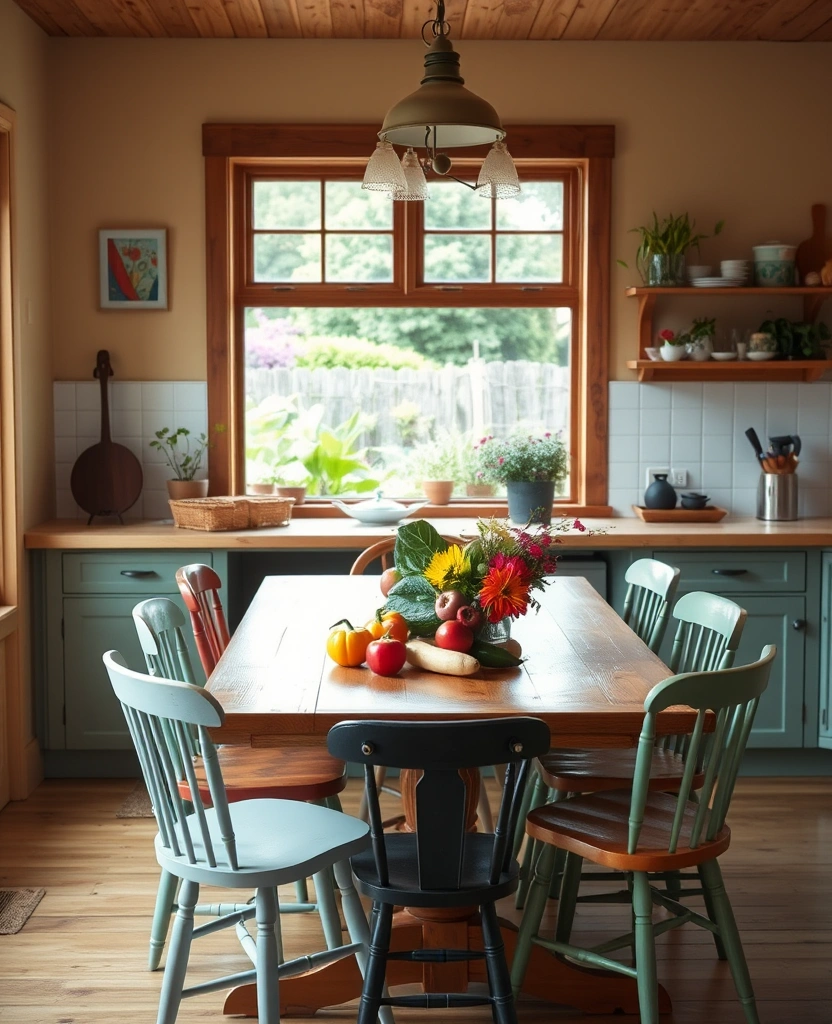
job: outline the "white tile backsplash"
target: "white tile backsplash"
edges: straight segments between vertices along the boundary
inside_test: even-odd
[[[141,499],[126,514],[131,518],[170,518],[166,481],[171,476],[163,455],[148,445],[157,430],[167,426],[174,430],[182,425],[197,435],[207,431],[207,386],[205,382],[121,382],[111,382],[109,399],[112,440],[132,450],[142,464],[144,483]],[[69,485],[72,467],[78,454],[100,440],[100,386],[88,381],[61,381],[53,383],[56,473],[56,504],[58,517],[87,517],[74,502]],[[197,476],[203,477],[207,474],[204,468]]]
[[[645,384],[618,381],[609,385],[610,416],[609,501],[618,515],[631,515],[631,504],[642,504],[647,469],[666,467],[688,471],[688,489],[704,490],[715,505],[728,508],[735,516],[756,514],[756,488],[760,472],[744,430],[753,426],[764,444],[771,434],[800,434],[803,445],[799,467],[800,513],[803,517],[832,514],[832,485],[829,474],[832,467],[832,383],[824,381],[808,384],[709,383]],[[633,414],[639,413],[639,438],[630,434]],[[637,467],[633,466],[634,443],[637,439]],[[616,424],[623,424],[626,432],[616,434]]]

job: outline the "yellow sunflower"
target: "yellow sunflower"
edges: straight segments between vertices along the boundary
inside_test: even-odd
[[[470,572],[470,566],[463,553],[462,548],[457,545],[451,545],[444,551],[435,553],[424,572],[424,576],[432,586],[441,591],[451,588],[459,584],[463,577]]]

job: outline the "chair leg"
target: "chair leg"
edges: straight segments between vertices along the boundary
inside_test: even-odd
[[[313,875],[317,905],[326,943],[328,949],[335,949],[343,944],[341,923],[333,886],[333,878],[331,869],[327,868]]]
[[[166,966],[161,991],[157,1019],[157,1024],[175,1024],[182,996],[194,926],[194,911],[199,893],[199,886],[194,882],[185,880],[181,884],[178,901],[178,908],[173,927]]]
[[[386,965],[391,937],[393,910],[392,904],[374,904],[374,924],[366,971],[356,1024],[375,1024],[380,1008],[380,1004],[385,984]]]
[[[503,940],[494,903],[489,903],[480,907],[487,972],[492,1003],[492,1013],[494,1024],[518,1024],[510,976],[506,960]]]
[[[256,936],[256,987],[259,1024],[280,1024],[278,981],[278,944],[277,935],[279,914],[276,890],[272,887],[264,887],[257,890],[255,897],[257,931]]]
[[[522,909],[528,893],[535,862],[539,855],[541,843],[528,835],[519,874],[519,881],[515,899],[515,909]],[[518,821],[518,831],[525,830],[526,817],[530,811],[542,805],[550,796],[547,788],[542,778],[538,775],[533,785],[528,808]],[[567,796],[556,791],[551,795],[552,802],[558,802]],[[519,844],[515,838],[515,857],[519,851]]]
[[[309,902],[309,898],[307,881],[305,878],[297,880],[294,884],[296,900],[299,903],[305,903]]]
[[[494,825],[492,811],[484,781],[480,772],[479,784],[478,811],[479,826],[481,830],[486,833],[494,833]]]
[[[648,875],[644,872],[634,872],[633,877],[633,907],[635,922],[636,965],[641,1024],[659,1024],[657,971],[655,953],[655,944],[652,920],[652,902]]]
[[[715,916],[713,900],[710,892],[703,878],[702,865],[699,865],[697,869],[703,893],[703,898],[705,905],[708,918],[716,925],[717,921]],[[724,944],[719,933],[712,933],[712,935],[717,953],[718,959],[725,961],[728,959]]]
[[[177,897],[177,891],[180,879],[163,869],[160,876],[150,936],[148,967],[149,971],[155,971],[159,966],[170,925],[172,915],[176,909]]]
[[[555,935],[558,942],[569,942],[573,924],[582,869],[583,857],[567,851],[561,886]]]
[[[747,1024],[759,1024],[752,984],[739,933],[729,898],[726,892],[720,868],[716,860],[702,863],[700,873],[703,884],[709,895],[731,971]]]
[[[524,979],[531,953],[532,941],[538,934],[546,904],[549,884],[555,856],[555,848],[549,844],[544,844],[542,849],[532,868],[532,878],[526,906],[521,922],[517,938],[511,970],[511,982],[515,996],[519,993]]]

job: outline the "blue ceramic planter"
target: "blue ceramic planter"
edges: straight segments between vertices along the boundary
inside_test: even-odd
[[[548,525],[551,521],[555,487],[554,481],[507,482],[507,490],[509,517],[513,523],[524,525],[529,522]]]

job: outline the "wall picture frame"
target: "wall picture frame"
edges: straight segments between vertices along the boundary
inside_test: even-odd
[[[166,310],[168,306],[167,255],[167,229],[135,229],[103,229],[99,231],[100,307],[107,310]]]

